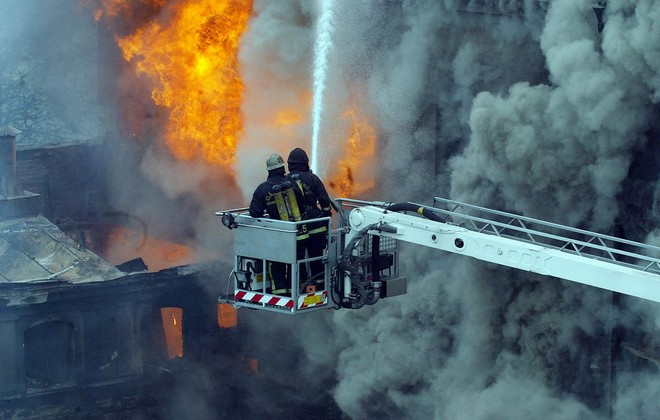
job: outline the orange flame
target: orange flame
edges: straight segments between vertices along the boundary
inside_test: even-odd
[[[340,159],[334,172],[330,174],[328,185],[338,197],[354,198],[374,188],[375,184],[372,171],[376,152],[376,130],[357,110],[355,105],[344,112],[342,118],[348,120],[350,125],[350,132],[347,142],[344,157]]]
[[[169,360],[176,357],[183,358],[183,333],[182,324],[183,312],[181,308],[173,307],[165,307],[160,309],[161,313],[162,323],[165,337]]]
[[[188,264],[196,262],[196,259],[192,249],[182,245],[148,236],[143,238],[142,234],[124,227],[119,226],[114,228],[108,236],[108,245],[105,250],[100,250],[99,253],[102,257],[111,263],[117,265],[135,258],[141,257],[149,269],[149,271],[157,271],[174,266]]]
[[[258,359],[248,357],[240,356],[238,359],[240,363],[244,364],[244,366],[248,369],[250,373],[254,374],[259,375],[259,363]]]
[[[167,13],[160,13],[157,20],[153,19],[130,35],[117,40],[126,60],[134,63],[138,75],[145,75],[153,84],[152,99],[156,105],[166,107],[169,111],[165,135],[165,142],[176,159],[189,160],[200,158],[209,163],[229,166],[234,162],[236,146],[243,130],[240,108],[242,98],[243,84],[239,74],[238,57],[239,40],[246,28],[251,8],[251,0],[230,0],[219,2],[215,0],[192,0],[168,3],[164,0],[142,0],[143,4],[158,7],[168,6]],[[101,11],[95,14],[111,17],[130,12],[130,0],[101,0]]]
[[[231,304],[225,303],[217,303],[217,314],[218,326],[222,329],[226,329],[233,328],[237,326],[237,310]]]
[[[95,0],[99,6],[95,16],[141,23],[126,36],[118,36],[117,40],[126,61],[134,65],[137,75],[146,77],[152,84],[151,97],[154,103],[168,110],[164,138],[169,150],[175,158],[183,160],[203,159],[207,163],[222,165],[229,173],[235,160],[236,148],[244,130],[241,109],[244,85],[239,73],[238,56],[241,36],[246,31],[252,7],[252,0]],[[377,132],[359,106],[351,105],[341,117],[350,127],[341,157],[331,169],[326,183],[336,196],[356,197],[373,189],[375,185],[371,162],[375,160]],[[300,106],[289,104],[261,117],[279,135],[281,148],[299,146],[302,128],[310,116],[306,114],[312,98],[311,93],[297,86],[291,89],[300,93]]]

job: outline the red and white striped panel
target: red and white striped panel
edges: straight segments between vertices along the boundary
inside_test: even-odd
[[[272,305],[290,309],[293,308],[294,304],[293,299],[291,298],[259,293],[237,290],[235,294],[235,300],[237,301],[241,300],[248,301],[255,303]]]
[[[310,308],[316,306],[323,305],[327,303],[327,291],[319,291],[319,292],[307,294],[302,296],[298,296],[298,309],[305,309]]]

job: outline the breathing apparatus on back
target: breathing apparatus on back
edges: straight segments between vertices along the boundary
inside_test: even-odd
[[[273,185],[271,189],[278,211],[281,220],[296,221],[302,221],[305,217],[304,197],[302,191],[296,183],[287,180],[280,184]],[[301,207],[299,203],[304,204]]]

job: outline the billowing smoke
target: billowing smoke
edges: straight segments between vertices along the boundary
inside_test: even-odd
[[[314,3],[291,0],[272,2],[254,1],[253,9],[256,16],[250,23],[248,31],[243,35],[240,56],[242,77],[246,85],[242,107],[245,123],[245,133],[237,151],[236,169],[238,182],[247,202],[251,197],[254,188],[266,178],[266,159],[273,152],[279,153],[286,159],[289,151],[296,147],[304,147],[310,155],[309,140],[311,133],[309,118],[311,102],[310,90],[311,59],[313,40],[313,31],[310,23],[313,19]]]
[[[643,149],[652,112],[652,100],[656,95],[657,63],[652,62],[653,53],[645,50],[649,47],[657,53],[659,45],[638,45],[626,41],[632,32],[642,32],[651,39],[660,34],[651,32],[644,22],[651,17],[642,12],[644,6],[638,5],[639,24],[625,6],[608,5],[607,24],[601,40],[596,31],[590,2],[554,1],[548,11],[540,43],[549,73],[549,84],[531,85],[525,80],[512,85],[506,93],[481,92],[475,97],[469,121],[471,132],[470,141],[461,155],[452,160],[452,193],[458,198],[473,202],[498,202],[510,209],[575,226],[580,225],[602,230],[610,228],[619,212],[617,197],[628,171],[635,150]]]
[[[340,153],[335,143],[345,138],[349,125],[341,116],[350,103],[371,117],[378,132],[377,162],[370,163],[378,181],[378,200],[430,203],[433,194],[658,245],[660,218],[659,148],[660,56],[660,4],[653,0],[608,0],[601,34],[590,0],[513,0],[494,2],[474,0],[404,0],[393,2],[335,0],[332,4],[335,24],[321,129],[321,166],[332,167]],[[336,403],[351,418],[391,417],[410,418],[652,418],[658,411],[658,368],[643,356],[658,356],[659,305],[571,283],[487,265],[413,246],[404,249],[402,270],[409,278],[409,293],[357,311],[313,314],[306,320],[265,320],[269,314],[259,317],[254,346],[266,358],[273,347],[283,367],[302,382],[331,388]],[[171,161],[151,145],[137,144],[117,157],[116,202],[149,219],[163,230],[174,229],[182,235],[212,236],[219,231],[205,217],[225,205],[240,203],[265,176],[265,159],[273,150],[285,155],[292,147],[310,148],[314,23],[321,12],[317,3],[304,0],[256,0],[239,55],[245,88],[242,109],[245,127],[236,155],[237,188],[205,166]],[[300,331],[287,347],[270,345],[264,325],[283,331]],[[158,125],[157,110],[137,115]],[[149,189],[132,182],[137,176],[152,183]],[[207,191],[206,199],[192,192]]]
[[[652,23],[658,17],[660,6],[652,1],[608,1],[602,34],[590,1],[557,0],[552,2],[512,1],[495,5],[474,1],[371,3],[334,1],[336,30],[329,85],[329,120],[349,85],[365,86],[366,100],[377,120],[380,144],[378,181],[385,200],[430,202],[432,193],[556,222],[651,242],[657,239],[658,203],[657,111],[660,37]],[[335,348],[326,362],[336,371],[335,401],[354,419],[381,415],[414,418],[509,418],[513,417],[598,418],[605,416],[650,418],[659,407],[650,395],[658,389],[654,364],[636,357],[621,344],[624,339],[657,354],[657,305],[562,281],[514,272],[417,249],[406,255],[406,269],[410,279],[408,295],[356,312],[340,312],[333,317]]]

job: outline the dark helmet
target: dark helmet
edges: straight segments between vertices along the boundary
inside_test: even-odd
[[[309,159],[306,153],[303,149],[299,148],[294,148],[290,153],[287,160],[287,163],[291,164],[292,163],[303,163],[307,164],[309,161]]]

